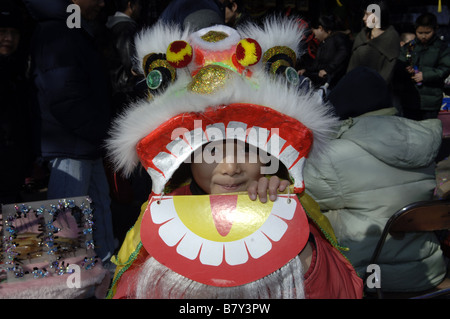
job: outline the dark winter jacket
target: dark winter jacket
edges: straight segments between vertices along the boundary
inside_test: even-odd
[[[440,110],[442,104],[444,81],[450,73],[450,50],[445,42],[440,39],[436,36],[428,43],[424,45],[419,41],[414,40],[410,43],[402,47],[399,60],[412,66],[417,66],[419,71],[423,72],[423,78],[422,85],[415,86],[419,93],[421,102],[420,109],[426,111]],[[408,60],[407,55],[409,49],[411,52],[411,61]]]
[[[135,75],[139,73],[131,71],[138,69],[134,58],[136,54],[134,42],[134,37],[138,31],[139,25],[131,18],[118,12],[114,15],[109,17],[106,25],[107,31],[104,36],[109,40],[106,42],[107,50],[109,75],[111,83],[113,100],[112,98],[113,115],[120,114],[127,105],[132,101],[144,96],[148,89],[143,76]]]
[[[133,57],[135,56],[134,37],[138,30],[138,24],[128,16],[118,14],[109,17],[106,26],[110,31],[110,36],[114,45],[115,65],[111,65],[110,72],[113,88],[115,92],[132,92],[137,79],[132,73],[133,65]]]
[[[345,75],[328,95],[328,100],[334,107],[335,113],[340,119],[344,120],[350,117],[356,117],[369,112],[373,112],[392,107],[391,98],[388,85],[378,73],[372,69],[367,67],[357,67]]]
[[[394,68],[400,51],[400,41],[398,33],[393,26],[389,26],[380,36],[370,40],[367,35],[371,29],[365,28],[358,33],[353,44],[352,52],[347,71],[348,72],[359,66],[365,66],[373,69],[379,73],[389,85],[393,75]]]
[[[30,176],[31,166],[34,156],[32,149],[32,144],[31,117],[28,105],[28,100],[29,90],[21,57],[16,53],[9,56],[0,55],[0,98],[1,96],[0,108],[0,204],[11,203],[19,200],[18,195],[24,182],[26,177]]]
[[[84,20],[82,20],[82,28],[68,28],[66,20],[71,13],[64,14],[70,1],[62,0],[24,0],[30,13],[38,22],[32,41],[31,49],[32,69],[32,78],[34,83],[36,98],[36,108],[40,115],[39,127],[41,155],[45,158],[66,157],[84,159],[94,159],[103,155],[102,145],[106,137],[110,122],[110,106],[107,73],[102,66],[104,62]]]
[[[345,73],[350,56],[351,48],[351,43],[347,35],[341,32],[335,32],[322,42],[319,45],[316,57],[312,64],[306,67],[305,76],[309,77],[318,86],[328,83],[332,88]],[[325,70],[327,74],[326,78],[320,78],[318,74],[320,70]]]

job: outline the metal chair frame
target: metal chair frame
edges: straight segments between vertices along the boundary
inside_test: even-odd
[[[403,233],[412,232],[426,232],[444,230],[450,229],[450,199],[436,200],[416,202],[405,206],[392,215],[387,222],[370,260],[370,264],[376,264],[381,253],[387,237],[389,233],[395,238]],[[450,294],[450,288],[446,288],[412,297],[415,298],[434,298],[446,294]],[[381,288],[376,288],[378,298],[383,298],[383,293]],[[364,279],[365,284],[367,278]],[[445,279],[450,281],[450,278]]]

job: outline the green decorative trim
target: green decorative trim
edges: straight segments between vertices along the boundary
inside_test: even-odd
[[[308,213],[307,209],[303,207],[303,208],[307,215],[309,219],[311,219],[314,223],[320,230],[326,238],[332,245],[340,250],[344,251],[348,251],[349,249],[350,248],[339,245],[339,243],[334,240],[329,234],[329,233],[325,231],[315,219]]]
[[[118,281],[125,271],[127,271],[129,268],[133,263],[137,257],[142,247],[142,242],[139,242],[136,249],[130,256],[126,263],[122,264],[125,265],[117,274],[114,278],[110,288],[106,297],[106,299],[112,299],[113,297],[113,289]]]

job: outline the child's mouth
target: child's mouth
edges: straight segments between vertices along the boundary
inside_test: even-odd
[[[244,183],[239,183],[237,184],[219,184],[220,187],[227,191],[235,191],[239,190]]]

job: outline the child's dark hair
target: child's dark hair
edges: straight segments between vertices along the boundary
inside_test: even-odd
[[[140,0],[116,0],[115,2],[116,10],[122,12],[124,12],[127,8],[129,2],[130,2],[132,6],[136,4],[141,4],[142,1]]]
[[[228,0],[224,0],[222,4],[225,7],[229,7],[227,8],[232,9],[233,5],[233,3],[236,3],[238,6],[238,12],[241,12],[244,8],[244,4],[245,6],[244,0],[232,0],[234,1]]]
[[[338,28],[338,24],[335,16],[333,15],[321,15],[317,20],[312,23],[312,28],[317,29],[320,25],[326,32],[330,31],[332,32],[337,30]]]
[[[415,27],[416,29],[421,26],[424,27],[430,27],[434,29],[435,31],[438,26],[437,19],[437,17],[432,13],[425,13],[421,15],[416,19]]]

